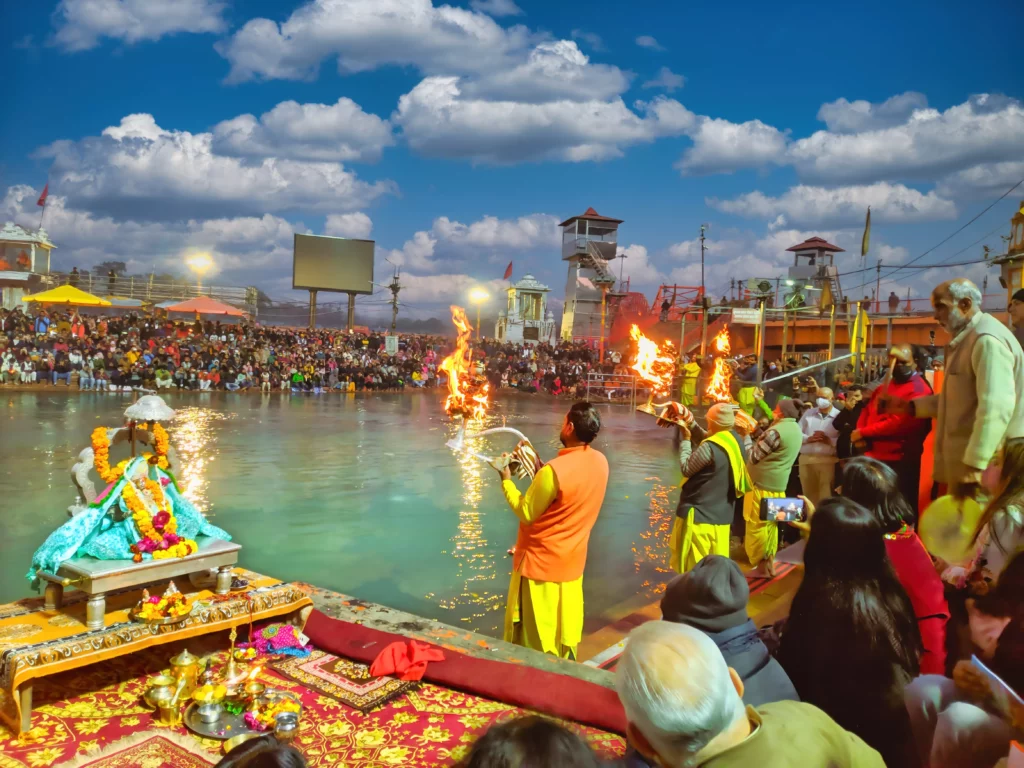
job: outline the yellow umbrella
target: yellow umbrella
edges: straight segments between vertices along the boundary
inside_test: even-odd
[[[70,306],[111,306],[111,301],[92,295],[73,286],[64,285],[59,287],[33,295],[23,297],[22,301],[46,304],[58,304]]]

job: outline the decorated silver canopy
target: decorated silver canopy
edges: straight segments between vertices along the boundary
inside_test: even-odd
[[[128,419],[141,422],[150,421],[167,421],[173,419],[176,412],[166,404],[159,395],[145,395],[126,409],[123,415]]]

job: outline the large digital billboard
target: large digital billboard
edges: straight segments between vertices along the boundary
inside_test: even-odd
[[[360,294],[373,294],[374,241],[302,234],[294,234],[293,274],[293,289],[332,291]]]

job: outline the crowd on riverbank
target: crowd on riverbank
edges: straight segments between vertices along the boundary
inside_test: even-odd
[[[311,330],[196,320],[188,323],[139,315],[84,317],[72,311],[40,311],[32,315],[17,309],[0,311],[0,382],[4,385],[61,386],[83,390],[114,391],[140,387],[157,390],[314,393],[403,390],[435,387],[445,379],[439,363],[453,350],[452,340],[437,336],[399,333],[396,346],[380,333],[354,333],[333,329]],[[525,346],[484,340],[474,346],[475,359],[482,361],[492,388],[558,395],[574,395],[590,370],[597,366],[597,352],[584,344],[566,343]]]

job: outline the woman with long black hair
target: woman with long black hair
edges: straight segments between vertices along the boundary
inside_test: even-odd
[[[924,545],[914,530],[915,518],[913,510],[903,494],[895,471],[885,463],[869,457],[858,457],[848,461],[844,467],[841,479],[842,497],[858,503],[873,513],[884,532],[884,546],[898,578],[912,603],[922,639],[923,651],[920,661],[921,674],[946,674],[946,628],[950,615],[943,584]]]
[[[914,766],[918,764],[911,740],[909,718],[903,702],[903,689],[918,673],[922,643],[912,602],[900,583],[886,553],[884,531],[874,513],[845,498],[829,498],[812,515],[805,555],[805,575],[792,603],[790,615],[780,641],[779,659],[803,700],[821,708],[843,727],[853,732],[882,754],[888,766]]]

